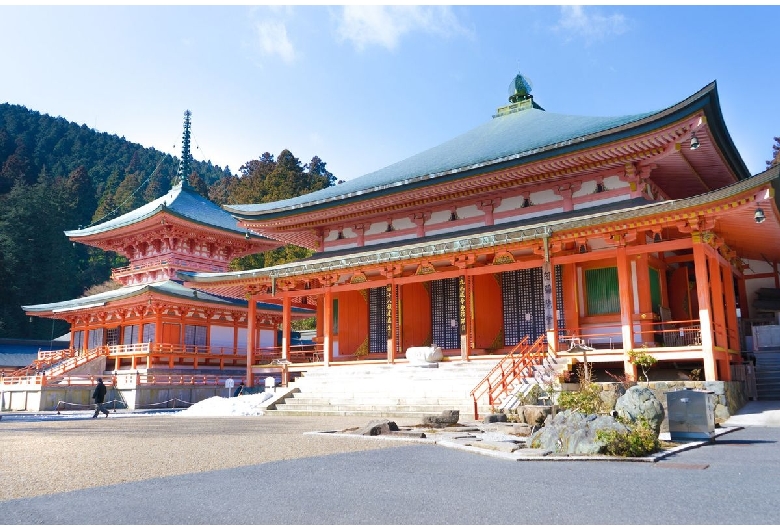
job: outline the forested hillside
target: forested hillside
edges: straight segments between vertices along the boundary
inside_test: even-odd
[[[166,193],[175,182],[179,165],[178,158],[126,140],[16,105],[0,104],[0,338],[26,338],[49,339],[67,332],[67,323],[27,317],[21,309],[22,305],[56,302],[82,296],[87,290],[108,280],[112,268],[126,264],[124,258],[70,242],[63,231],[105,221],[134,209]],[[191,161],[190,183],[202,194],[218,204],[257,203],[292,197],[335,184],[336,180],[319,157],[314,156],[309,164],[303,164],[287,149],[275,157],[266,152],[257,160],[247,161],[239,170],[238,177],[208,162]],[[249,256],[233,263],[234,270],[288,261],[307,255],[304,249],[285,247],[266,255]]]

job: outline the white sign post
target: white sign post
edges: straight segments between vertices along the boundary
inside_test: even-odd
[[[228,398],[232,397],[231,396],[231,391],[234,386],[234,380],[231,378],[229,378],[225,380],[225,387],[227,390]]]

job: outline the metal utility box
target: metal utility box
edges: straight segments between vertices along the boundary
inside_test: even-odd
[[[714,392],[708,391],[686,390],[666,392],[668,421],[670,436],[671,440],[713,440],[715,426],[714,419]]]

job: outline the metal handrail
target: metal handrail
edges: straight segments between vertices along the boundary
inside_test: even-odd
[[[489,405],[493,405],[498,397],[507,392],[510,386],[528,374],[528,370],[533,367],[537,359],[546,355],[545,336],[541,335],[533,344],[529,345],[529,336],[525,337],[506,355],[494,367],[475,387],[470,393],[473,399],[475,419],[479,419],[478,408],[478,400],[487,394]]]

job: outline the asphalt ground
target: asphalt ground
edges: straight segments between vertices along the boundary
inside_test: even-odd
[[[779,402],[752,402],[725,424],[736,428],[695,449],[674,454],[657,462],[615,461],[513,461],[429,444],[405,442],[379,447],[384,442],[363,440],[359,447],[332,454],[327,447],[337,438],[298,429],[311,429],[312,420],[289,419],[272,438],[284,443],[306,444],[325,453],[297,458],[287,457],[256,464],[164,476],[0,501],[0,524],[137,525],[167,524],[250,525],[400,525],[553,525],[617,524],[674,525],[775,525],[780,523],[780,461],[778,449],[780,427],[771,425],[780,410]],[[232,456],[207,426],[211,425],[223,432],[241,424],[244,434],[233,441],[237,449],[273,433],[269,417],[213,419],[207,423],[184,422],[180,435],[151,430],[150,443],[156,435],[175,444],[194,438],[208,454],[210,446],[227,464]],[[56,422],[87,437],[99,430],[131,426],[141,431],[146,418],[135,417],[77,422]],[[86,440],[84,465],[99,473],[112,473],[109,450],[99,458]],[[23,420],[0,424],[0,438],[26,424]],[[143,450],[129,457],[138,466],[154,466]],[[39,422],[30,434],[44,438],[54,423]],[[366,419],[342,421],[363,425]],[[171,450],[170,458],[183,458]],[[11,481],[1,480],[0,490]]]

